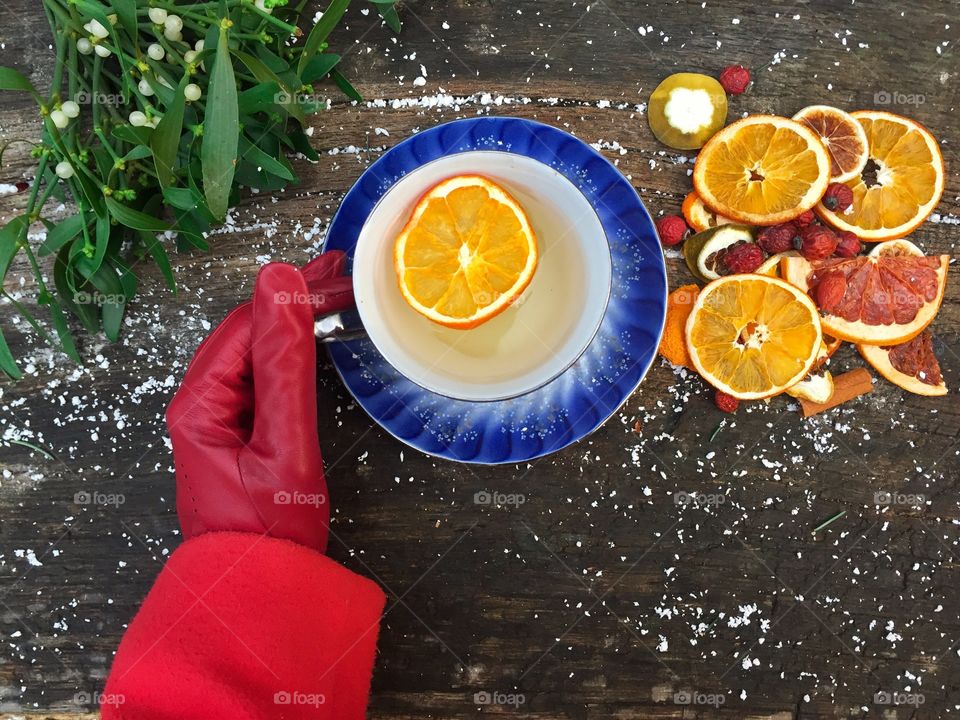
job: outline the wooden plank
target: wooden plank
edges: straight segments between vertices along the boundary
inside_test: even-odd
[[[321,444],[336,512],[331,556],[383,585],[392,599],[381,633],[370,715],[377,718],[474,717],[476,692],[524,694],[523,705],[484,708],[534,718],[826,717],[870,715],[875,692],[922,692],[930,718],[958,703],[956,569],[959,412],[954,396],[918,399],[880,381],[871,395],[804,421],[781,399],[745,406],[734,418],[717,412],[704,385],[658,365],[621,411],[590,439],[529,467],[469,468],[438,461],[407,449],[370,422],[324,364],[320,370]],[[82,337],[83,369],[32,346],[3,304],[0,316],[18,354],[29,356],[35,369],[19,384],[0,383],[1,430],[50,450],[53,462],[18,445],[0,448],[0,632],[0,711],[11,717],[77,717],[76,694],[101,689],[116,645],[167,554],[180,544],[162,412],[197,343],[251,288],[257,269],[267,259],[302,262],[312,256],[342,195],[370,162],[411,133],[445,120],[487,112],[548,121],[594,144],[630,178],[652,212],[676,212],[689,185],[692,155],[664,149],[653,140],[639,106],[663,76],[679,69],[714,73],[732,61],[750,65],[757,81],[746,95],[731,100],[732,112],[792,112],[820,101],[851,109],[875,106],[875,93],[914,97],[914,104],[883,106],[921,120],[941,139],[949,173],[939,213],[950,221],[926,223],[913,237],[929,251],[955,253],[960,202],[955,8],[932,0],[901,7],[825,2],[758,5],[752,2],[645,4],[614,0],[597,3],[457,2],[405,6],[405,32],[396,43],[357,5],[331,40],[370,105],[339,102],[315,121],[319,164],[296,163],[303,182],[279,198],[251,197],[235,212],[235,229],[212,237],[212,253],[173,257],[182,292],[172,297],[150,267],[119,344]],[[36,2],[12,0],[0,8],[1,63],[18,66],[39,85],[50,82],[50,54]],[[954,277],[934,330],[947,384],[960,387],[960,295]],[[0,137],[37,137],[36,117],[25,99],[3,95]],[[525,505],[497,510],[473,504],[481,490],[524,493]],[[92,507],[73,502],[79,490],[124,493],[123,505]],[[876,492],[925,494],[922,509],[903,504],[878,508]],[[7,183],[29,174],[32,162],[12,150],[0,176]],[[675,704],[677,693],[724,694],[723,706]],[[667,254],[671,283],[689,281],[680,257]],[[863,363],[845,346],[834,359],[838,371]],[[22,207],[23,196],[0,197],[0,219]],[[810,530],[843,509],[847,514],[814,537]]]

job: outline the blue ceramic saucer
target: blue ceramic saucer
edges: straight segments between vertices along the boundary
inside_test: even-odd
[[[503,400],[480,402],[458,400],[429,391],[398,373],[367,338],[329,345],[332,361],[349,391],[375,421],[400,440],[425,453],[460,462],[484,464],[520,463],[555,452],[589,435],[613,415],[637,387],[654,360],[665,320],[667,285],[664,260],[654,225],[635,190],[616,168],[591,147],[566,132],[541,123],[518,118],[482,117],[454,121],[425,130],[391,148],[361,176],[345,197],[329,228],[323,250],[343,249],[351,260],[361,229],[380,198],[405,175],[427,163],[449,155],[473,151],[494,151],[519,154],[550,166],[574,184],[597,213],[608,243],[612,262],[612,285],[606,310],[596,335],[578,360],[556,378],[527,394]]]

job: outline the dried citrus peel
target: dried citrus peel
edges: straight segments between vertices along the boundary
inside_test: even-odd
[[[685,329],[687,320],[699,293],[699,287],[694,284],[680,286],[668,296],[667,313],[664,330],[659,349],[661,355],[674,365],[694,369],[686,346]]]

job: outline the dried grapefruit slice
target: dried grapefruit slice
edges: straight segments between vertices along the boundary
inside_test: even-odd
[[[868,140],[869,160],[863,172],[845,183],[853,190],[853,205],[843,213],[832,212],[820,203],[815,210],[824,221],[839,230],[853,232],[864,241],[876,242],[905,236],[925,220],[938,204],[944,188],[944,165],[937,141],[930,132],[919,123],[891,113],[876,111],[858,111],[851,114],[863,127]]]
[[[792,118],[806,125],[820,136],[831,158],[830,180],[836,182],[842,182],[859,177],[869,158],[867,137],[862,125],[850,114],[834,107],[823,105],[812,105],[801,110]]]
[[[687,222],[697,233],[721,225],[735,223],[733,219],[715,213],[709,209],[697,195],[696,191],[692,191],[684,199],[681,210],[683,215]]]
[[[475,327],[504,311],[524,290],[532,278],[538,262],[538,252],[535,234],[521,206],[506,190],[485,177],[464,175],[443,180],[421,197],[408,222],[395,241],[394,264],[400,290],[411,307],[434,322],[451,328],[466,329]]]
[[[829,183],[830,158],[819,136],[805,125],[790,119],[769,115],[753,115],[735,122],[715,134],[699,153],[695,163],[693,178],[694,188],[704,203],[716,213],[753,225],[771,225],[786,222],[813,208],[823,195]]]
[[[813,365],[820,349],[822,336],[818,315],[813,303],[805,293],[780,279],[760,275],[743,274],[724,277],[714,281],[701,290],[686,325],[687,348],[694,367],[713,386],[739,399],[757,399],[777,394],[795,385],[805,377]]]
[[[864,359],[885,378],[896,385],[912,393],[929,396],[939,396],[947,393],[947,388],[943,380],[938,361],[933,351],[932,336],[929,331],[924,331],[905,343],[893,346],[860,345],[856,346]]]
[[[835,297],[831,308],[820,308],[823,331],[836,338],[856,343],[879,345],[891,345],[905,342],[920,333],[934,318],[942,302],[945,289],[949,255],[919,256],[911,254],[880,254],[875,255],[825,259],[811,263],[802,257],[784,257],[781,262],[781,277],[817,298],[817,285],[829,276],[842,277],[842,294]]]

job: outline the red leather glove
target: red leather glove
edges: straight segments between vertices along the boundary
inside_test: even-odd
[[[327,253],[300,271],[290,265],[270,264],[259,273],[252,301],[234,310],[199,348],[167,413],[177,475],[177,508],[186,541],[173,552],[119,646],[101,703],[102,720],[364,720],[377,639],[385,595],[374,583],[353,573],[322,554],[327,544],[329,514],[317,435],[313,313],[343,310],[354,302],[349,279],[339,277],[345,265],[342,254]]]
[[[199,347],[166,414],[176,468],[177,510],[185,540],[210,531],[252,532],[288,539],[325,553],[328,537],[329,507],[317,434],[316,397],[316,347],[313,331],[314,314],[338,312],[354,304],[350,277],[341,277],[346,257],[336,250],[320,256],[301,271],[291,265],[275,263],[265,266],[258,275],[252,301],[235,308]]]

